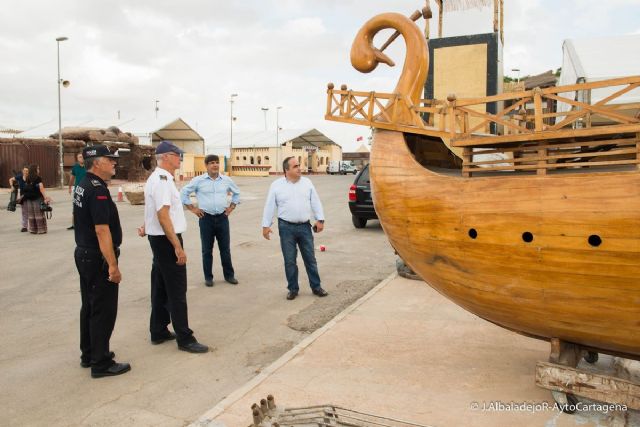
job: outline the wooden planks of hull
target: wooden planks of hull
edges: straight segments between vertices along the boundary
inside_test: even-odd
[[[420,165],[409,150],[402,132],[376,130],[371,156],[371,179],[374,201],[381,223],[393,246],[410,266],[433,287],[464,308],[481,317],[509,329],[544,338],[558,338],[607,352],[620,353],[640,358],[640,194],[640,171],[633,171],[517,176],[485,176],[468,179],[435,173]]]

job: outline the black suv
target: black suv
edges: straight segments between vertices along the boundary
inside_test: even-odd
[[[368,163],[356,177],[349,190],[349,208],[352,214],[352,219],[353,225],[357,228],[365,228],[368,219],[379,219],[374,208],[373,201],[371,195],[371,190],[369,174],[369,165]]]

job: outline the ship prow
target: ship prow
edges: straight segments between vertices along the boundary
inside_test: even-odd
[[[393,62],[371,44],[376,32],[390,27],[405,39],[407,52],[399,82],[391,93],[366,92],[328,85],[325,119],[374,127],[370,172],[374,205],[385,233],[404,261],[430,285],[470,312],[508,329],[557,343],[573,343],[585,349],[640,359],[640,118],[637,113],[640,105],[619,102],[627,94],[640,92],[640,75],[556,87],[538,88],[475,98],[459,98],[453,93],[445,99],[420,99],[429,62],[425,39],[412,21],[397,14],[382,14],[371,19],[359,31],[352,49],[352,65],[361,71],[370,72],[379,63]],[[542,107],[554,103],[566,103],[570,108],[556,113]],[[590,92],[605,91],[607,97],[591,102]]]

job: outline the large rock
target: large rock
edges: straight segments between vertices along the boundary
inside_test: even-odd
[[[130,184],[125,186],[123,190],[126,197],[130,204],[135,205],[140,205],[144,204],[144,188],[142,184]]]

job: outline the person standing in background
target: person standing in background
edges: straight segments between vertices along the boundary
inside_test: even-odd
[[[28,175],[29,169],[28,165],[24,165],[21,172],[14,177],[10,178],[9,182],[9,186],[12,187],[17,183],[19,192],[18,196],[22,198],[26,180]],[[21,232],[28,232],[28,212],[22,200],[20,204],[21,208]]]
[[[72,168],[68,188],[69,194],[74,194],[75,189],[85,176],[86,172],[83,154],[79,152],[76,157],[77,161]],[[68,230],[74,230],[73,207],[72,205],[72,217],[71,226],[66,229]]]
[[[41,202],[49,204],[52,200],[46,196],[45,188],[39,173],[40,171],[38,165],[30,165],[23,192],[23,209],[27,208],[27,227],[29,232],[33,234],[43,234],[47,233],[47,223],[45,215],[41,208]]]
[[[238,284],[231,261],[229,217],[239,203],[239,190],[236,184],[227,176],[220,174],[219,155],[207,155],[205,159],[206,173],[193,178],[181,191],[181,199],[185,207],[199,218],[199,223],[202,253],[202,261],[204,273],[205,285],[209,287],[214,286],[214,280],[212,266],[213,256],[212,252],[215,240],[217,239],[225,281],[234,285]],[[195,193],[198,204],[197,208],[191,203],[190,193]],[[227,193],[232,193],[231,202],[227,201]]]

